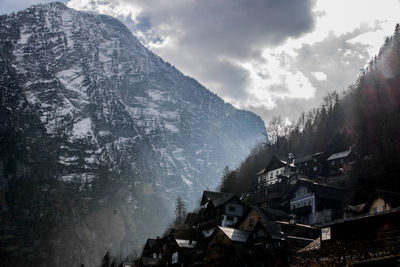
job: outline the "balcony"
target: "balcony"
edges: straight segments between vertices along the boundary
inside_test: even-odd
[[[299,207],[291,210],[291,212],[297,215],[301,215],[308,214],[312,212],[312,206],[302,206],[304,207]]]

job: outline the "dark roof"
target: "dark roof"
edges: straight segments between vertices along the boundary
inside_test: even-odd
[[[262,219],[262,220],[258,222],[260,223],[271,236],[274,239],[283,239],[284,237],[284,233],[282,227],[274,221],[289,219],[289,215],[285,212],[280,210],[267,208],[262,208],[255,206],[252,205],[248,211],[247,210],[247,215],[251,210],[255,210]],[[240,221],[244,220],[246,215],[243,215]]]
[[[214,206],[218,206],[223,202],[224,202],[228,199],[232,198],[234,195],[230,193],[217,192],[211,191],[204,191],[203,194],[201,201],[201,205],[203,205],[210,200],[213,202]]]
[[[352,150],[347,150],[345,151],[344,151],[336,153],[333,154],[328,157],[327,161],[338,159],[345,158],[349,156],[352,152]]]
[[[196,221],[197,217],[197,213],[188,213],[185,219],[184,223],[186,224],[193,225]]]
[[[158,250],[162,249],[162,246],[163,240],[159,238],[155,239],[154,239],[148,238],[150,239],[147,239],[144,249],[146,250],[147,249],[156,250],[154,249]]]
[[[252,208],[258,212],[262,217],[271,221],[275,221],[279,220],[290,219],[290,215],[287,213],[283,211],[278,209],[264,208],[259,207],[255,206],[251,206],[251,208]]]
[[[272,170],[277,169],[274,167],[272,167],[274,163],[281,167],[288,166],[294,167],[294,166],[290,161],[288,158],[283,157],[275,155],[276,156],[273,156],[265,168],[264,168],[257,173],[256,172],[256,176],[258,176]]]
[[[297,158],[295,158],[294,163],[296,165],[301,163],[308,162],[313,160],[313,158],[317,157],[324,153],[325,152],[318,152],[313,154],[312,154]]]
[[[306,187],[315,194],[321,198],[326,199],[336,200],[339,201],[343,201],[343,195],[349,190],[346,188],[340,187],[333,185],[321,183],[316,181],[304,178],[297,178],[298,181],[296,185],[290,192],[288,195],[290,199],[293,194],[297,190],[300,185],[302,185]]]

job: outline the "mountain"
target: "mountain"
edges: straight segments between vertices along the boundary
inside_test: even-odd
[[[159,234],[171,217],[176,196],[182,196],[190,209],[200,197],[201,190],[218,186],[223,167],[227,165],[235,167],[263,137],[265,130],[263,121],[253,113],[237,109],[206,89],[194,79],[186,76],[144,47],[120,21],[108,16],[85,13],[70,9],[59,2],[31,7],[15,14],[0,16],[0,176],[1,229],[0,234],[0,259],[4,266],[16,266],[30,264],[37,266],[96,266],[107,250],[122,257],[142,245],[145,237]]]

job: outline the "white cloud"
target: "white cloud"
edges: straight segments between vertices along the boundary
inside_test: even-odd
[[[327,79],[327,75],[323,72],[318,71],[316,72],[312,72],[311,74],[319,81],[326,81]]]

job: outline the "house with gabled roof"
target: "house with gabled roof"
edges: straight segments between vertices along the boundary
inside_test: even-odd
[[[300,157],[294,159],[294,166],[295,164],[297,174],[302,175],[304,175],[308,177],[313,178],[326,175],[327,170],[326,157],[324,152],[318,152],[313,154],[307,155]]]
[[[201,200],[200,205],[204,205],[205,204],[210,200],[213,202],[214,206],[218,206],[221,202],[223,202],[228,199],[234,196],[232,195],[234,194],[221,192],[209,191],[203,191],[203,194]]]
[[[236,224],[236,223],[243,213],[244,205],[241,201],[236,195],[218,192],[204,191],[201,203],[202,205],[199,211],[197,221],[197,226],[199,230],[205,231],[205,235],[209,234],[218,226],[226,226],[230,227]]]
[[[248,238],[250,234],[249,232],[233,228],[227,227],[218,226],[215,230],[211,237],[211,239],[207,246],[205,250],[205,266],[240,266],[244,265],[244,245]]]
[[[288,195],[288,199],[290,202],[290,213],[295,214],[297,221],[307,224],[311,224],[320,223],[332,220],[342,215],[344,206],[344,199],[348,191],[346,188],[331,185],[304,178],[298,178],[298,182]]]
[[[327,160],[329,167],[329,175],[332,176],[338,176],[342,174],[347,172],[351,167],[351,164],[354,160],[354,153],[351,148],[349,150],[343,151],[336,153],[330,155],[327,159]]]
[[[345,216],[347,217],[354,216],[362,214],[369,214],[382,212],[390,210],[394,208],[400,207],[400,193],[383,190],[379,190],[377,189],[370,195],[366,202],[355,206],[351,205],[346,205],[345,210]]]
[[[294,164],[290,160],[286,159],[281,159],[276,156],[273,156],[266,167],[258,172],[256,175],[258,184],[258,188],[260,188],[283,182],[288,182],[292,181],[291,177],[294,177],[296,173]]]
[[[164,261],[163,257],[164,253],[163,248],[163,239],[157,237],[156,239],[150,239],[152,238],[147,239],[146,243],[143,249],[140,260],[141,266],[162,266]]]

